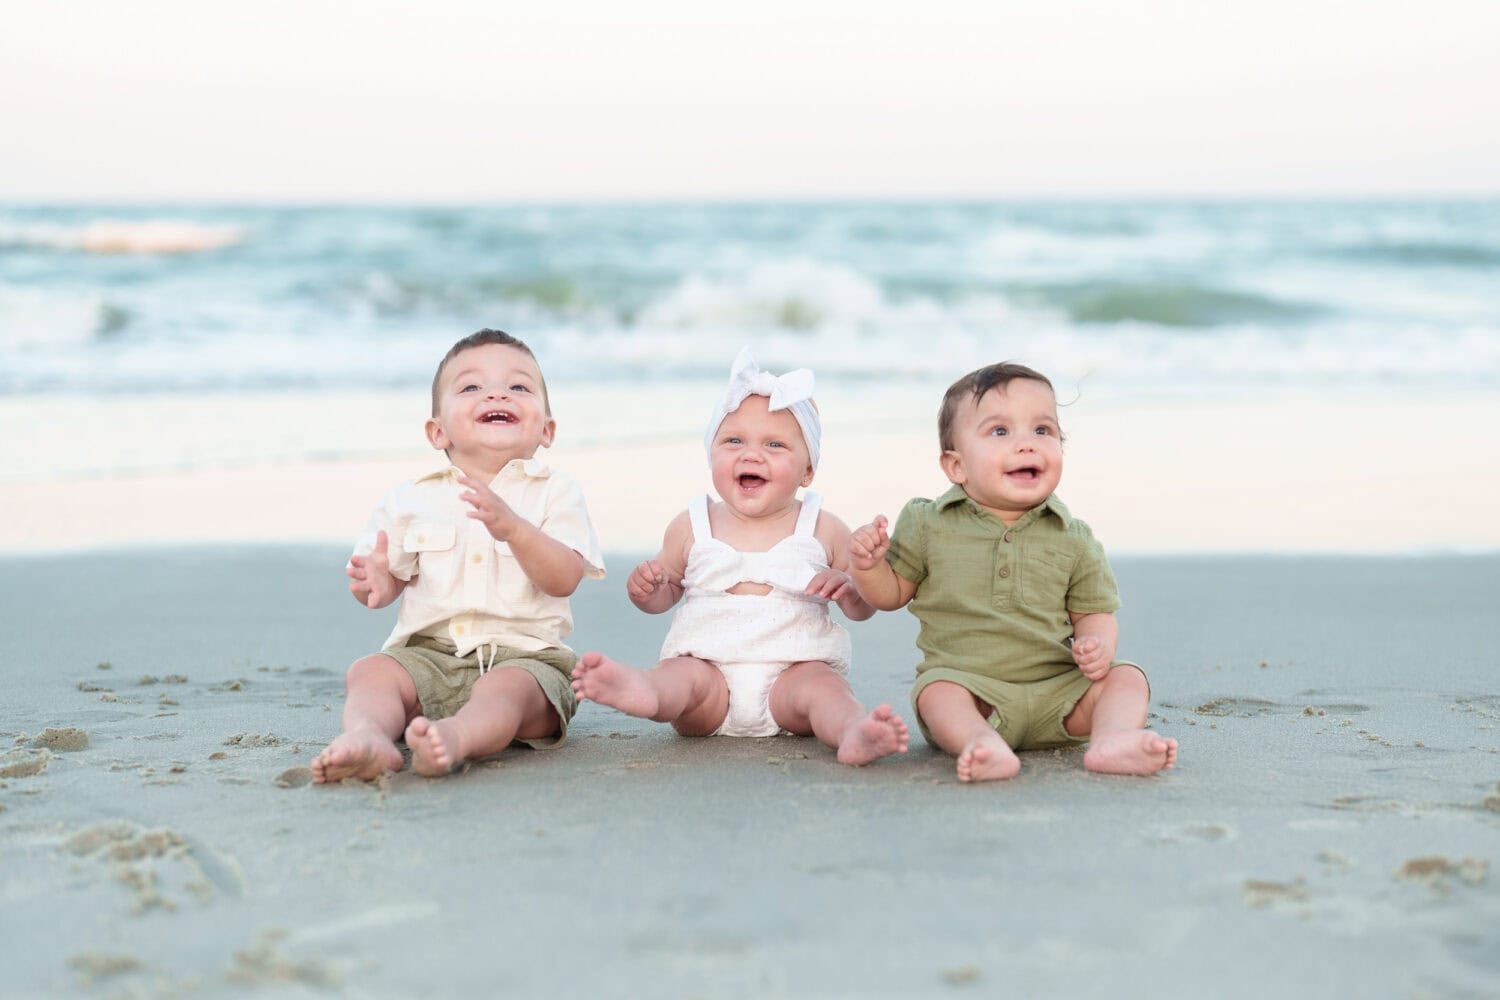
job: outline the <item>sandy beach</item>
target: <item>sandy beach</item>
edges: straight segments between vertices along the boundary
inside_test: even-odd
[[[8,917],[0,943],[0,996],[460,995],[867,996],[1020,995],[1490,997],[1500,990],[1500,710],[1490,626],[1500,535],[1488,510],[1500,403],[1479,397],[1385,405],[1379,400],[1073,407],[1063,494],[1111,548],[1124,599],[1121,653],[1144,663],[1154,684],[1152,725],[1182,742],[1178,769],[1152,780],[1090,776],[1074,752],[1026,754],[1018,780],[979,788],[956,783],[952,760],[916,740],[907,756],[849,770],[812,739],[692,740],[586,703],[559,752],[511,751],[436,782],[402,772],[373,783],[310,786],[307,762],[337,732],[344,667],[382,642],[392,617],[350,601],[340,567],[372,503],[397,480],[433,466],[408,412],[423,400],[380,393],[338,397],[112,400],[109,421],[67,402],[4,401],[6,477],[0,484],[0,666],[10,698],[0,726],[0,873]],[[556,459],[585,481],[612,573],[579,589],[571,645],[649,664],[668,624],[628,605],[622,580],[688,494],[706,485],[695,410],[666,406],[635,414],[626,391],[593,395],[571,441],[565,412]],[[916,394],[832,399],[817,485],[851,523],[932,490],[929,401]],[[915,622],[903,611],[853,625],[855,694],[908,714]],[[282,436],[286,458],[235,464],[238,446]],[[1446,482],[1437,498],[1408,487],[1415,470],[1440,469]],[[197,449],[225,460],[170,467]]]
[[[1147,665],[1156,689],[1152,724],[1183,741],[1179,768],[1152,780],[1086,774],[1076,753],[1026,754],[1019,779],[979,788],[955,783],[951,760],[916,741],[906,757],[848,770],[812,739],[690,740],[590,704],[581,709],[568,745],[553,753],[513,750],[444,781],[400,773],[370,784],[309,786],[306,762],[337,728],[343,665],[380,642],[390,618],[349,602],[338,572],[342,548],[257,546],[179,548],[4,559],[4,669],[8,695],[0,787],[0,861],[8,917],[0,945],[4,996],[46,996],[437,995],[884,996],[1032,995],[1111,995],[1487,997],[1499,990],[1500,716],[1487,598],[1500,558],[1119,558],[1124,650]],[[576,645],[648,661],[666,625],[627,604],[617,579],[629,558],[613,557],[614,578],[578,592]],[[855,693],[905,707],[914,625],[903,612],[855,626]]]

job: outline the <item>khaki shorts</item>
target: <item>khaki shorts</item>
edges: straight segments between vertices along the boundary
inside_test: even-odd
[[[1037,750],[1080,745],[1088,742],[1088,737],[1074,737],[1066,731],[1064,721],[1093,683],[1076,668],[1046,680],[1020,683],[1001,681],[987,676],[946,668],[934,668],[919,674],[911,693],[912,708],[924,737],[933,746],[937,745],[916,706],[919,693],[934,681],[946,681],[959,685],[994,709],[987,720],[1009,747],[1015,750]],[[1130,661],[1113,661],[1110,667],[1124,666],[1141,667]]]
[[[431,720],[453,716],[469,699],[473,686],[480,676],[478,650],[462,657],[456,655],[453,647],[431,638],[415,636],[406,645],[381,650],[381,654],[396,660],[412,678],[423,713]],[[570,650],[555,647],[538,650],[522,650],[500,646],[490,669],[512,668],[524,671],[534,679],[559,717],[559,727],[554,736],[536,740],[516,740],[535,749],[555,748],[564,742],[569,722],[576,712],[577,700],[571,688],[570,675],[578,656]]]

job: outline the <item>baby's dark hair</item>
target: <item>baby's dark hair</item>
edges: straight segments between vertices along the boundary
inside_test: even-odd
[[[960,404],[966,395],[976,402],[992,389],[999,388],[1003,389],[1014,379],[1029,379],[1042,383],[1055,393],[1055,389],[1047,377],[1029,367],[1013,362],[1004,362],[986,366],[969,373],[952,384],[945,393],[940,409],[938,421],[940,448],[946,452],[954,449],[953,424]]]
[[[534,353],[526,343],[503,331],[488,328],[484,328],[457,341],[448,351],[437,368],[432,384],[432,416],[437,416],[439,411],[440,389],[440,379],[447,364],[465,350],[487,345],[497,345],[514,347],[524,352],[537,362],[540,374],[540,364]],[[550,395],[543,376],[541,386],[546,416],[551,418]]]

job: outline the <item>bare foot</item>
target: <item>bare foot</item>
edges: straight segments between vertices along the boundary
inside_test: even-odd
[[[907,752],[909,739],[908,727],[900,717],[894,714],[887,703],[878,706],[866,717],[857,721],[846,730],[840,742],[837,753],[837,759],[844,764],[857,766],[867,764],[891,754]]]
[[[992,733],[977,738],[969,743],[958,756],[956,770],[958,780],[965,783],[1008,779],[1018,774],[1021,766],[1018,757],[997,734]]]
[[[1091,771],[1116,774],[1137,775],[1150,775],[1173,767],[1177,756],[1178,740],[1163,737],[1149,730],[1126,730],[1100,736],[1091,741],[1084,755],[1084,766]]]
[[[594,651],[584,654],[572,671],[572,689],[578,696],[616,709],[634,717],[651,718],[657,713],[660,704],[658,696],[645,671],[614,661]]]
[[[417,716],[408,726],[405,733],[405,740],[412,751],[414,771],[422,776],[431,777],[445,776],[452,773],[465,759],[461,752],[460,735],[456,729],[450,732],[449,720],[432,721],[423,716]]]
[[[351,777],[363,780],[372,780],[386,771],[399,771],[403,765],[402,755],[391,739],[374,730],[356,730],[342,733],[310,762],[316,784],[335,782]]]

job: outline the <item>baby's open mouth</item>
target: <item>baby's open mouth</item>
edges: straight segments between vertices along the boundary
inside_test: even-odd
[[[513,415],[507,412],[498,410],[488,411],[481,415],[480,422],[485,423],[515,423],[517,418]]]
[[[1036,467],[1023,467],[1011,471],[1006,474],[1010,477],[1020,479],[1026,481],[1033,481],[1039,478],[1041,474],[1040,470]]]
[[[752,474],[743,474],[738,477],[738,482],[741,488],[746,489],[752,489],[763,485],[766,481],[763,477]]]

